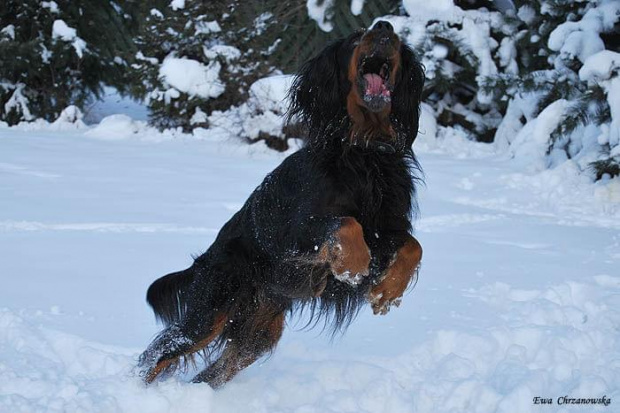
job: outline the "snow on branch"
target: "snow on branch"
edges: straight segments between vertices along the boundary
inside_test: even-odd
[[[64,21],[59,19],[54,21],[52,29],[52,39],[60,39],[67,42],[71,42],[74,49],[79,58],[82,58],[84,51],[88,49],[86,43],[84,40],[77,36],[77,32],[76,29],[69,27]]]

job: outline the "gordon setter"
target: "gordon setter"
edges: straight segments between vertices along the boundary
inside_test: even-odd
[[[211,247],[187,269],[167,275],[155,281],[148,290],[147,299],[159,320],[166,326],[141,356],[140,365],[145,382],[150,383],[184,365],[196,354],[205,355],[208,366],[194,378],[193,382],[207,382],[215,389],[230,380],[241,370],[275,348],[282,334],[286,315],[299,309],[310,308],[312,321],[323,320],[334,332],[345,328],[365,303],[370,303],[375,314],[386,314],[392,305],[398,305],[403,294],[415,276],[422,254],[421,246],[413,236],[411,220],[417,211],[415,195],[420,170],[411,147],[418,131],[420,97],[424,81],[424,73],[412,50],[401,42],[390,23],[381,20],[369,31],[355,33],[330,45],[303,66],[291,87],[289,121],[301,122],[308,131],[308,139],[304,147],[284,160],[250,196],[244,205],[223,227]]]

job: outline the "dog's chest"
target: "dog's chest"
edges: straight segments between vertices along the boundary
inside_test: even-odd
[[[394,219],[408,218],[411,213],[411,198],[413,194],[413,181],[406,163],[398,161],[394,162],[376,157],[366,157],[357,162],[353,162],[341,171],[339,177],[338,193],[344,198],[342,202],[351,202],[358,218],[363,226],[368,226],[376,228],[389,226]]]

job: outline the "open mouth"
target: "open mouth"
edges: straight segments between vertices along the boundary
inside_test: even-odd
[[[390,101],[392,88],[389,81],[391,70],[391,63],[389,59],[383,57],[371,56],[363,57],[358,65],[359,69],[358,74],[361,80],[359,85],[363,95],[363,100],[368,103],[375,102],[377,105],[381,100],[384,104]]]

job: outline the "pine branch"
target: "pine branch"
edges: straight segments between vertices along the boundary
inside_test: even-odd
[[[599,125],[611,121],[611,113],[604,89],[599,85],[593,85],[582,94],[574,101],[571,104],[566,111],[561,121],[551,135],[551,146],[561,138],[567,137],[579,127],[592,123]]]
[[[602,179],[605,175],[609,175],[610,178],[620,176],[620,158],[616,157],[614,158],[609,158],[604,160],[600,160],[590,163],[589,166],[591,170],[596,176],[596,180]]]

